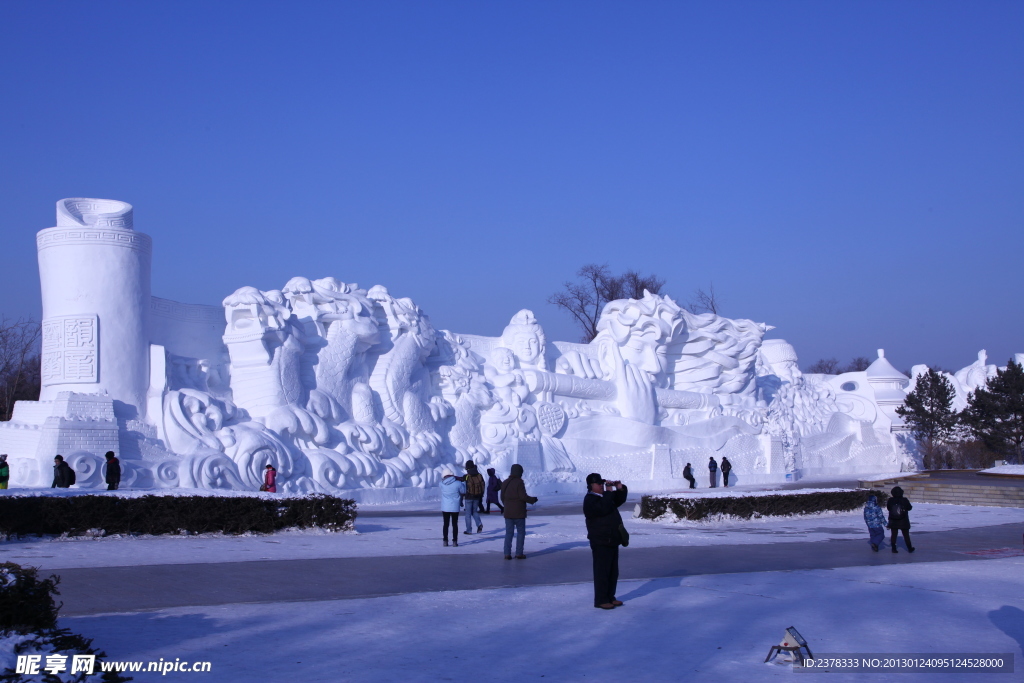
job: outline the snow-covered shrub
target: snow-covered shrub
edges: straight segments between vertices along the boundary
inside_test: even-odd
[[[642,496],[639,518],[656,519],[668,513],[675,515],[678,519],[699,520],[718,515],[747,519],[754,517],[798,515],[819,513],[829,511],[850,511],[863,506],[871,495],[876,496],[883,509],[888,496],[880,490],[856,490],[753,496],[684,498],[663,497],[648,495]]]
[[[39,578],[36,569],[9,562],[0,564],[0,683],[26,683],[38,681],[42,683],[83,683],[87,681],[102,681],[106,683],[120,683],[132,680],[114,672],[95,673],[89,676],[83,673],[57,675],[44,672],[32,676],[16,673],[16,664],[18,655],[95,655],[98,659],[106,657],[105,653],[92,647],[92,641],[68,630],[57,628],[56,623],[59,607],[52,597],[58,594],[59,577]]]
[[[332,531],[351,530],[356,516],[355,501],[321,494],[300,497],[272,498],[264,496],[196,496],[150,495],[131,497],[99,495],[53,496],[0,496],[0,533],[7,538],[30,535],[50,535],[171,534],[220,532],[238,534],[249,532],[268,533],[287,528],[321,528]]]

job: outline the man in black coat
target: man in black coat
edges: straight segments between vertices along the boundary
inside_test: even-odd
[[[618,509],[626,500],[628,493],[627,487],[618,481],[605,482],[599,473],[591,473],[587,477],[588,492],[585,497],[583,507],[593,559],[595,594],[594,607],[609,610],[624,603],[615,597],[617,585],[619,545],[623,545],[624,535],[624,527]]]
[[[687,480],[691,489],[695,488],[695,477],[693,476],[691,464],[686,462],[683,472],[683,478]]]
[[[723,479],[723,485],[728,488],[729,482],[729,475],[731,471],[732,467],[727,457],[723,457],[721,468]]]
[[[888,526],[891,530],[891,547],[892,553],[898,553],[897,546],[898,533],[901,529],[908,552],[914,553],[915,549],[911,543],[909,532],[910,528],[909,511],[913,509],[910,501],[905,497],[901,487],[897,486],[891,490],[891,496],[887,502],[887,508],[889,515]]]
[[[54,479],[51,488],[68,488],[74,483],[75,479],[74,474],[70,467],[64,460],[62,455],[57,454],[54,459]]]
[[[106,469],[105,480],[108,486],[107,490],[117,490],[121,477],[121,467],[118,459],[113,451],[108,451],[106,454]]]

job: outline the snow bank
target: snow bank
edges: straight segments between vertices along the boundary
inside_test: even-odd
[[[981,474],[988,474],[1009,475],[1024,476],[1024,465],[1004,465],[991,468],[982,471]]]

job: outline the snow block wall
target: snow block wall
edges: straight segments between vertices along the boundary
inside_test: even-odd
[[[579,482],[592,470],[649,490],[680,487],[686,464],[706,482],[709,458],[729,457],[735,483],[767,483],[810,474],[850,474],[915,468],[913,457],[900,444],[902,425],[894,413],[911,381],[880,356],[866,372],[832,376],[802,375],[794,348],[782,340],[764,340],[767,324],[690,313],[668,298],[651,294],[606,305],[594,341],[587,345],[549,341],[538,318],[529,309],[516,312],[498,338],[435,330],[428,316],[410,298],[396,297],[381,285],[365,289],[338,279],[295,277],[273,291],[243,287],[224,298],[222,307],[184,304],[154,297],[150,293],[151,238],[134,230],[131,205],[116,201],[78,198],[58,201],[57,227],[42,230],[37,237],[43,298],[43,389],[40,401],[18,403],[12,421],[0,424],[0,451],[9,453],[13,486],[48,486],[54,454],[62,453],[78,471],[78,486],[101,486],[103,452],[113,450],[121,457],[125,486],[257,489],[266,463],[273,463],[284,491],[343,491],[437,486],[442,470],[472,461],[505,475],[512,464],[521,463],[535,484]]]

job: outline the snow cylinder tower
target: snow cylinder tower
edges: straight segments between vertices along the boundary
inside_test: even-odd
[[[144,415],[149,379],[149,325],[151,301],[151,237],[133,230],[133,207],[123,201],[86,198],[70,198],[57,201],[57,226],[36,233],[42,297],[42,400],[53,400],[62,391],[109,395],[112,399],[137,408],[139,418]]]

